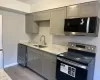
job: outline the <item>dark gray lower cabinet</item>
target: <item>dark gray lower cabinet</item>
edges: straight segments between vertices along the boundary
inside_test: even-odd
[[[55,79],[56,75],[55,76],[56,72],[56,63],[45,57],[43,57],[42,60],[42,74],[46,79],[51,80],[56,80],[56,77]]]
[[[56,56],[51,54],[52,53],[48,53],[37,49],[28,47],[27,50],[27,55],[28,53],[27,58],[27,67],[28,67],[42,76],[49,80],[57,80],[55,79],[56,71]]]
[[[27,58],[27,67],[28,67],[34,71],[41,75],[42,73],[42,56],[41,52],[35,49],[31,48],[27,48],[28,57]]]

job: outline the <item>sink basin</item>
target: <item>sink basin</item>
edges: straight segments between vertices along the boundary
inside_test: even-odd
[[[40,48],[46,48],[48,46],[42,45],[32,45],[37,47]]]

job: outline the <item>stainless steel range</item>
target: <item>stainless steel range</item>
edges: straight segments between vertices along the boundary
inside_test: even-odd
[[[93,80],[94,71],[95,61],[95,57],[96,53],[95,55],[96,46],[83,44],[70,42],[68,44],[68,52],[62,53],[57,56],[57,60],[56,75],[56,79],[59,80]]]

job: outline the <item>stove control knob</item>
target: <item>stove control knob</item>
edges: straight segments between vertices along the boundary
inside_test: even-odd
[[[94,48],[91,49],[94,50]]]
[[[73,43],[71,46],[72,47],[74,47]]]
[[[89,50],[92,48],[88,47],[88,51]]]

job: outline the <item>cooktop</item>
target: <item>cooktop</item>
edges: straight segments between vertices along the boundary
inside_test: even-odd
[[[88,64],[92,61],[94,57],[90,55],[85,55],[81,53],[73,52],[65,52],[58,55],[58,56],[68,59],[73,60],[79,62],[85,63]]]

